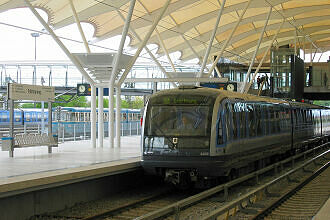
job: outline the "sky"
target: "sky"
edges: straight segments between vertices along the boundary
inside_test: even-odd
[[[7,11],[0,14],[0,61],[10,61],[27,60],[34,61],[34,39],[31,35],[34,29],[40,31],[44,28],[42,26],[29,9],[25,8],[20,8]],[[37,60],[69,60],[52,38],[48,34],[44,34],[37,38],[37,46],[36,44],[37,52]],[[81,38],[75,23],[60,29],[54,31],[59,36],[60,36],[81,41]],[[104,40],[96,44],[100,45],[117,51],[120,40],[120,35],[111,39]],[[68,48],[72,53],[84,53],[85,49],[82,43],[75,43],[65,40],[61,40]],[[87,23],[81,23],[86,36],[87,40],[93,40],[93,26]],[[91,46],[92,52],[113,52],[113,51]],[[327,54],[323,54],[321,61],[326,62],[330,54],[328,51]],[[47,22],[47,15],[43,10],[38,10],[42,16]],[[25,30],[15,27],[8,26],[8,24],[22,27],[33,30]],[[179,52],[171,55],[174,59],[179,57]],[[306,62],[309,62],[310,56],[306,55]],[[315,60],[318,60],[320,54],[316,54]],[[126,39],[126,45],[128,44],[129,38]],[[161,58],[162,61],[167,59]],[[151,45],[151,48],[156,47]]]

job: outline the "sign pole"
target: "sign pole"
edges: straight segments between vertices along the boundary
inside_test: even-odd
[[[48,103],[48,135],[51,139],[52,137],[52,103],[50,100]],[[52,153],[52,146],[48,146],[48,153]]]
[[[10,117],[10,126],[9,133],[11,140],[11,142],[9,152],[9,157],[13,157],[14,147],[14,101],[13,99],[9,99],[9,105],[10,113],[9,111]]]
[[[45,124],[44,115],[45,117],[44,108],[44,101],[42,101],[41,104],[41,132],[42,134],[45,133]]]

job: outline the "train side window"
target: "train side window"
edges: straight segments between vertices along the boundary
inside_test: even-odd
[[[233,131],[231,124],[232,126],[232,122],[231,111],[233,115],[233,113],[231,109],[231,105],[228,103],[226,103],[226,109],[225,113],[226,115],[225,119],[226,119],[227,137],[227,142],[232,140],[233,135],[232,131]]]
[[[255,106],[256,122],[256,126],[257,134],[258,136],[262,136],[263,134],[262,126],[263,122],[263,119],[261,109],[261,105],[258,103],[253,106]]]
[[[248,104],[247,106],[248,114],[248,119],[249,127],[248,125],[249,132],[249,136],[251,137],[255,137],[256,135],[256,125],[253,105],[252,104]]]
[[[269,116],[270,126],[270,134],[274,134],[276,132],[275,117],[275,113],[274,108],[275,107],[271,106],[269,108],[270,118]]]
[[[221,111],[219,117],[217,125],[218,125],[218,131],[217,144],[220,145],[224,143],[223,134],[222,119],[223,118],[222,115],[222,110],[219,111]],[[221,106],[220,104],[220,108],[221,110]]]
[[[19,122],[21,118],[21,116],[20,112],[14,112],[14,120],[15,122]]]
[[[246,108],[246,103],[241,102],[237,102],[239,103],[236,103],[236,110],[238,118],[237,120],[238,120],[239,137],[242,139],[247,137],[247,127],[246,129],[247,124],[246,122],[247,118],[246,113],[247,115]]]
[[[0,119],[2,122],[6,122],[7,117],[5,112],[0,112]]]
[[[233,140],[236,140],[237,138],[237,116],[235,108],[234,109],[234,105],[232,102],[232,124],[233,136]]]
[[[126,119],[126,113],[121,113],[121,120],[123,121],[125,117],[125,121]]]

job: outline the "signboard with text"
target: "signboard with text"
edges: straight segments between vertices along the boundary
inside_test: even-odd
[[[8,86],[8,95],[9,99],[16,100],[25,100],[44,101],[54,101],[55,99],[55,87],[45,86],[31,85],[25,84],[9,83]]]

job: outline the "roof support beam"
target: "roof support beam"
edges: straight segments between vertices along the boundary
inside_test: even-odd
[[[318,48],[316,48],[313,56],[312,60],[314,60],[317,52],[318,50]]]
[[[208,83],[215,82],[228,82],[228,79],[226,78],[204,78],[206,77],[198,78],[195,77],[191,78],[179,77],[177,78],[127,78],[123,81],[125,82],[132,83],[136,83],[155,82],[190,82],[194,83],[199,82],[204,82]],[[108,85],[105,83],[99,83],[96,85],[101,86]]]
[[[258,73],[266,57],[278,35],[283,25],[285,20],[283,19],[282,23],[281,24],[277,30],[276,34],[274,35],[272,40],[264,54],[257,68],[254,73],[252,78],[244,92],[245,93],[247,93],[251,86],[253,82],[253,81]]]
[[[139,47],[134,56],[125,69],[124,73],[123,74],[119,80],[117,84],[119,84],[116,86],[120,86],[123,82],[127,76],[128,74],[142,50],[146,45],[150,37],[157,25],[159,21],[160,21],[168,7],[171,1],[172,0],[167,0],[162,9],[160,13],[155,20],[149,30],[144,39],[141,43]]]
[[[94,149],[95,147],[96,149],[96,120],[97,116],[96,107],[96,89],[95,85],[91,85],[91,92],[92,90],[91,97],[91,143]],[[91,53],[91,51],[88,44],[83,30],[81,26],[80,21],[77,14],[72,0],[68,0],[73,14],[74,19],[76,23],[80,34],[82,39],[87,53]],[[100,98],[101,94],[99,90],[99,104],[98,109],[99,107],[98,128],[98,139],[99,147],[103,147],[103,134],[102,136],[100,135],[104,133],[103,130],[103,118],[102,116],[102,122],[100,116],[101,114],[99,113],[103,112],[103,105],[101,110],[100,102]],[[102,105],[103,103],[103,93],[102,95]]]
[[[52,37],[55,41],[60,47],[63,51],[68,57],[71,61],[77,68],[79,71],[84,77],[91,85],[94,85],[95,83],[93,80],[84,69],[80,63],[76,58],[76,57],[71,54],[70,52],[61,41],[54,32],[49,26],[43,19],[40,15],[32,5],[29,0],[24,0],[29,8],[39,21]]]
[[[204,71],[204,69],[206,65],[211,48],[212,47],[214,38],[215,38],[216,32],[218,28],[219,24],[222,14],[226,0],[223,0],[221,7],[218,14],[217,19],[215,23],[213,31],[210,38],[209,44],[205,53],[201,67],[200,74],[199,72],[198,77],[201,77]]]
[[[242,93],[247,92],[246,89],[248,80],[250,76],[252,68],[254,64],[256,56],[258,51],[263,38],[264,33],[270,17],[272,11],[272,7],[271,6],[267,15],[267,19],[266,20],[263,28],[260,34],[257,46],[255,50],[252,58],[251,61],[246,77],[244,81],[244,83],[241,91]]]
[[[157,59],[153,54],[148,48],[146,45],[144,48],[152,59],[156,64],[158,67],[166,77],[170,78],[166,72],[166,71],[162,66]],[[134,36],[135,37],[141,42],[142,42],[142,40],[136,32],[131,26],[130,28],[129,28],[132,33]],[[125,20],[125,19],[121,12],[117,10],[118,15],[123,19],[121,20]],[[172,83],[172,86],[177,87],[175,83]]]
[[[74,19],[76,23],[81,36],[87,53],[91,53],[90,49],[88,44],[83,30],[77,14],[73,3],[72,0],[68,0],[70,4],[71,9],[73,14]]]
[[[128,31],[133,12],[135,5],[136,0],[131,0],[128,14],[126,18],[125,23],[123,28],[122,35],[117,54],[114,61],[114,65],[112,71],[110,75],[109,88],[109,108],[108,106],[109,114],[109,118],[108,116],[109,121],[108,126],[109,138],[109,142],[110,148],[114,147],[114,129],[113,125],[114,119],[114,88],[115,80],[117,76],[118,68],[121,55],[122,55],[123,49]],[[117,132],[119,131],[120,132],[120,120],[116,122],[117,140],[120,139],[120,133]],[[118,148],[119,147],[120,147],[120,140],[116,142]],[[116,115],[121,113],[119,112],[117,110]],[[117,97],[118,100],[121,97]]]
[[[198,54],[191,45],[184,35],[185,34],[180,33],[181,36],[187,45],[194,54],[199,61],[199,63],[202,63],[202,61]],[[176,25],[178,27],[179,25],[171,15],[169,15],[169,16]]]
[[[213,63],[210,69],[209,70],[208,75],[209,77],[212,73],[217,63],[221,57],[229,42],[232,39],[233,35],[235,32],[242,19],[250,4],[252,0],[249,0],[246,5],[235,25],[235,26],[232,30],[229,37],[227,39],[223,45],[220,51],[217,55],[216,58]]]
[[[303,33],[299,29],[294,23],[295,23],[295,20],[292,21],[294,22],[289,21],[283,14],[283,13],[275,8],[270,2],[266,0],[265,2],[269,4],[272,8],[273,7],[276,12],[281,16],[282,16],[283,19],[287,20],[289,24],[293,27],[299,32],[303,35],[306,36],[311,43],[312,44],[313,44],[315,48],[319,48],[317,46],[312,40],[309,36],[307,36]],[[284,9],[282,5],[282,2],[281,5],[282,11],[284,11]]]
[[[322,56],[323,56],[324,52],[322,52],[318,60],[319,63]]]
[[[169,62],[171,66],[173,71],[176,72],[175,66],[174,65],[170,57],[167,49],[163,41],[163,40],[160,35],[157,29],[157,27],[155,31],[156,33],[161,46],[164,51]]]
[[[313,45],[311,42],[310,49],[310,66],[313,66],[313,62],[312,53],[313,49]]]

